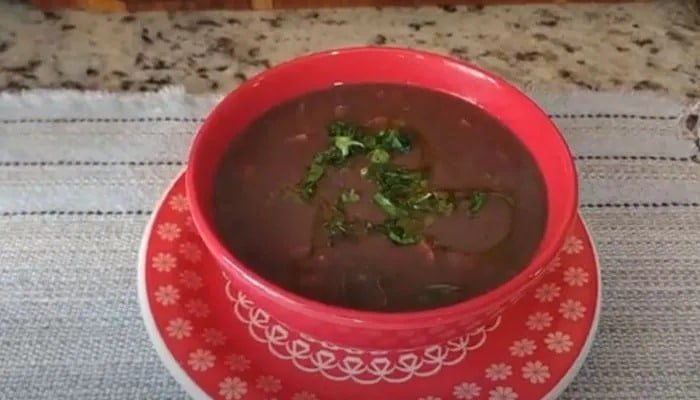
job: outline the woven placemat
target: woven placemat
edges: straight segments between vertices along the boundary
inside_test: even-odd
[[[143,327],[136,296],[136,263],[139,240],[155,202],[182,167],[188,145],[201,120],[219,97],[189,97],[181,89],[169,88],[157,93],[142,95],[112,95],[96,93],[33,91],[18,95],[0,94],[0,399],[173,399],[186,397],[158,360]],[[581,209],[598,246],[602,267],[604,303],[598,336],[587,362],[563,399],[700,399],[700,223],[700,166],[698,162],[697,110],[669,100],[643,95],[596,93],[551,94],[531,93],[564,133],[574,152],[581,181]]]

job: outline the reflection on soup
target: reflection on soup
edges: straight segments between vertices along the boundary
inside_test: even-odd
[[[259,118],[233,140],[220,165],[216,179],[214,200],[215,222],[220,237],[236,257],[265,278],[300,295],[329,304],[357,309],[390,312],[419,310],[451,304],[483,293],[507,281],[528,263],[542,237],[546,215],[544,183],[531,155],[507,129],[475,106],[445,94],[409,86],[372,84],[340,86],[309,94],[277,106]]]

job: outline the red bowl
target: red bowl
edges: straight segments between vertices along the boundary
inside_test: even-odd
[[[561,134],[543,111],[523,93],[493,74],[459,60],[435,54],[415,50],[381,47],[363,47],[329,51],[308,55],[276,66],[247,81],[225,97],[214,109],[201,127],[191,147],[186,178],[187,193],[194,223],[205,244],[222,270],[235,285],[261,308],[290,329],[289,334],[303,334],[335,345],[358,348],[387,350],[419,347],[444,342],[462,335],[465,331],[478,327],[513,303],[531,286],[536,283],[548,264],[554,259],[573,221],[577,208],[577,183],[575,169],[570,152]],[[296,295],[261,277],[254,270],[237,259],[218,239],[213,222],[213,191],[214,177],[220,161],[231,139],[267,110],[283,102],[310,92],[340,84],[387,83],[411,85],[445,92],[478,106],[496,118],[520,139],[532,154],[544,178],[548,205],[547,220],[543,237],[530,263],[513,278],[485,294],[454,305],[424,311],[404,313],[382,313],[358,311],[324,304]]]

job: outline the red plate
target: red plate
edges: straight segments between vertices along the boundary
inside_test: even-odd
[[[288,335],[287,330],[235,289],[221,274],[197,235],[188,212],[183,175],[179,175],[155,210],[143,237],[138,268],[139,300],[147,330],[157,352],[170,372],[192,397],[198,399],[255,400],[369,400],[380,399],[403,400],[510,400],[551,399],[559,395],[575,376],[591,346],[600,313],[600,278],[597,258],[589,235],[580,217],[548,275],[539,285],[497,319],[457,340],[418,350],[373,352],[337,347],[308,338]]]

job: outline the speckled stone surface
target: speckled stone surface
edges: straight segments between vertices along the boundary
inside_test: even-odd
[[[21,3],[0,3],[0,90],[31,88],[68,88],[139,91],[151,90],[166,85],[182,84],[193,93],[230,90],[243,80],[272,65],[307,52],[344,46],[368,44],[408,46],[447,53],[472,61],[522,86],[558,91],[574,89],[615,90],[652,90],[678,98],[700,98],[700,23],[682,2],[669,0],[640,4],[619,5],[448,7],[278,11],[268,12],[213,12],[118,14],[92,14],[81,12],[41,13]]]

